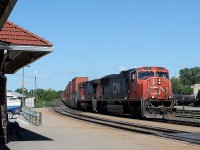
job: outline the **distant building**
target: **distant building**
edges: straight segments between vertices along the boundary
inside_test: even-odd
[[[25,101],[25,105],[26,107],[30,107],[31,108],[35,106],[35,98],[34,97],[30,98],[25,98],[27,97],[22,95],[22,94],[15,92],[7,92],[7,103],[8,101],[17,100],[21,100],[21,102],[23,98]]]
[[[13,100],[18,99],[23,100],[21,99],[27,97],[22,95],[22,94],[15,92],[7,92],[7,100]]]
[[[200,84],[195,84],[192,86],[193,90],[193,94],[197,95],[197,94],[200,89]]]
[[[25,99],[25,103],[26,107],[32,108],[35,107],[35,98],[34,97],[32,98],[27,98]]]

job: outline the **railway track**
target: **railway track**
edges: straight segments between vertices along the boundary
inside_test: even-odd
[[[188,119],[184,118],[176,118],[173,120],[164,120],[154,119],[149,121],[153,121],[160,122],[174,124],[178,125],[182,125],[196,127],[200,127],[200,122],[195,121],[197,120],[192,119],[192,121],[189,117]]]
[[[175,119],[168,120],[158,119],[154,118],[156,119],[149,119],[145,118],[144,120],[148,121],[161,122],[170,124],[183,125],[187,126],[200,127],[200,119],[199,119],[192,117],[184,117],[184,115],[177,115]],[[131,118],[131,117],[132,116],[116,115],[120,117]],[[115,114],[114,116],[116,116]],[[140,118],[139,120],[141,120]]]
[[[102,117],[98,117],[84,114],[83,113],[79,111],[73,110],[67,107],[59,100],[55,105],[54,110],[59,113],[63,115],[64,115],[80,120],[105,126],[119,129],[131,132],[135,132],[145,134],[151,135],[168,139],[178,140],[179,141],[183,141],[191,144],[200,145],[200,134],[198,135],[192,135],[196,133],[193,133],[187,132],[165,128],[156,127],[154,126],[150,126],[138,124],[127,122],[118,121],[110,119],[106,119]]]
[[[184,110],[180,110],[176,112],[176,117],[186,118],[199,119],[200,119],[200,111],[185,110]]]

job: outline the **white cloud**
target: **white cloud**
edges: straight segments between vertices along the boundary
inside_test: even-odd
[[[75,71],[71,71],[69,70],[64,72],[68,75],[73,75],[79,73]]]
[[[70,70],[61,70],[63,71],[58,71],[54,72],[55,74],[60,75],[64,75],[64,76],[68,75],[69,76],[77,74],[78,72]]]
[[[49,78],[45,75],[41,75],[37,77],[43,79],[47,79]]]
[[[120,66],[120,68],[119,66],[117,70],[119,71],[123,71],[128,70],[128,68],[124,66]]]

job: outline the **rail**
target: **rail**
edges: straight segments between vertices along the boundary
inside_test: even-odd
[[[145,134],[152,135],[172,140],[178,140],[182,142],[187,142],[191,144],[199,145],[200,143],[199,137],[194,135],[197,134],[192,132],[187,132],[179,130],[174,129],[166,128],[159,127],[133,123],[128,121],[120,121],[113,118],[109,119],[107,119],[102,116],[96,117],[98,116],[94,115],[83,113],[79,111],[68,108],[62,101],[57,101],[57,103],[55,103],[54,109],[56,112],[69,117],[81,120],[92,123],[105,126],[119,129],[124,130],[131,132],[135,132]],[[185,136],[185,135],[189,135],[190,136]]]
[[[42,113],[40,112],[34,111],[27,107],[23,107],[22,109],[22,113],[23,117],[31,123],[37,126],[43,125],[42,124]]]

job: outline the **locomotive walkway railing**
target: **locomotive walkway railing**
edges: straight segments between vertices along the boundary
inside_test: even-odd
[[[150,89],[149,87],[147,91],[141,99],[141,115],[144,116],[144,100],[148,93],[149,93]]]
[[[42,124],[42,113],[40,112],[34,111],[27,107],[23,107],[22,109],[22,113],[23,117],[31,123],[37,126],[43,125]]]

